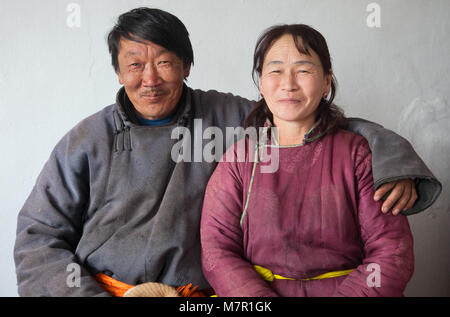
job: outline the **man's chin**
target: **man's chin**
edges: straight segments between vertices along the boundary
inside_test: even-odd
[[[173,110],[168,111],[166,110],[167,108],[163,106],[165,105],[155,104],[150,104],[148,103],[143,106],[139,107],[140,111],[138,111],[139,116],[140,116],[145,119],[151,120],[155,120],[167,118],[172,112]]]

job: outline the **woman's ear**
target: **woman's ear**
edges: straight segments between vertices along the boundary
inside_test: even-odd
[[[261,81],[261,77],[259,77],[259,92],[262,98],[264,98],[263,89],[262,88]]]
[[[325,75],[326,86],[325,87],[324,96],[325,100],[326,98],[329,94],[331,89],[331,85],[333,76],[333,71],[334,70],[330,69],[328,74]]]

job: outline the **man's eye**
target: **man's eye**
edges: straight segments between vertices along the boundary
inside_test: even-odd
[[[278,74],[282,72],[279,70],[274,70],[269,73],[273,73]]]
[[[169,61],[162,61],[158,62],[158,65],[165,65],[169,64]]]
[[[132,67],[137,67],[141,64],[137,63],[133,63],[128,66]]]

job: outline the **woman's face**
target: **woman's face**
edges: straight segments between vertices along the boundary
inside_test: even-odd
[[[325,75],[318,55],[311,49],[309,49],[311,56],[301,54],[298,50],[291,35],[287,34],[276,40],[266,54],[260,78],[260,91],[274,117],[274,123],[276,126],[288,122],[292,123],[309,124],[314,123],[316,111],[320,102],[322,97],[327,96],[330,90],[332,73]]]

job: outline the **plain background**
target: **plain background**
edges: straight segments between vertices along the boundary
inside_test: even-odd
[[[79,121],[113,103],[119,84],[111,66],[106,43],[106,35],[120,14],[138,6],[156,7],[173,13],[184,22],[191,35],[196,60],[188,82],[192,88],[220,90],[253,99],[259,96],[251,78],[252,54],[257,38],[265,28],[278,23],[306,23],[318,29],[327,39],[339,85],[336,103],[343,108],[348,116],[356,116],[377,122],[407,138],[445,187],[434,207],[409,218],[415,241],[415,273],[406,290],[406,296],[450,296],[450,190],[450,143],[449,139],[450,45],[450,0],[379,0],[381,27],[369,27],[367,6],[373,1],[355,0],[234,0],[224,1],[198,0],[130,1],[92,0],[65,1],[61,0],[1,0],[0,5],[0,176],[1,221],[0,226],[0,296],[18,296],[13,255],[17,215],[56,142]],[[79,28],[67,23],[73,11],[66,11],[72,2],[81,8]]]

